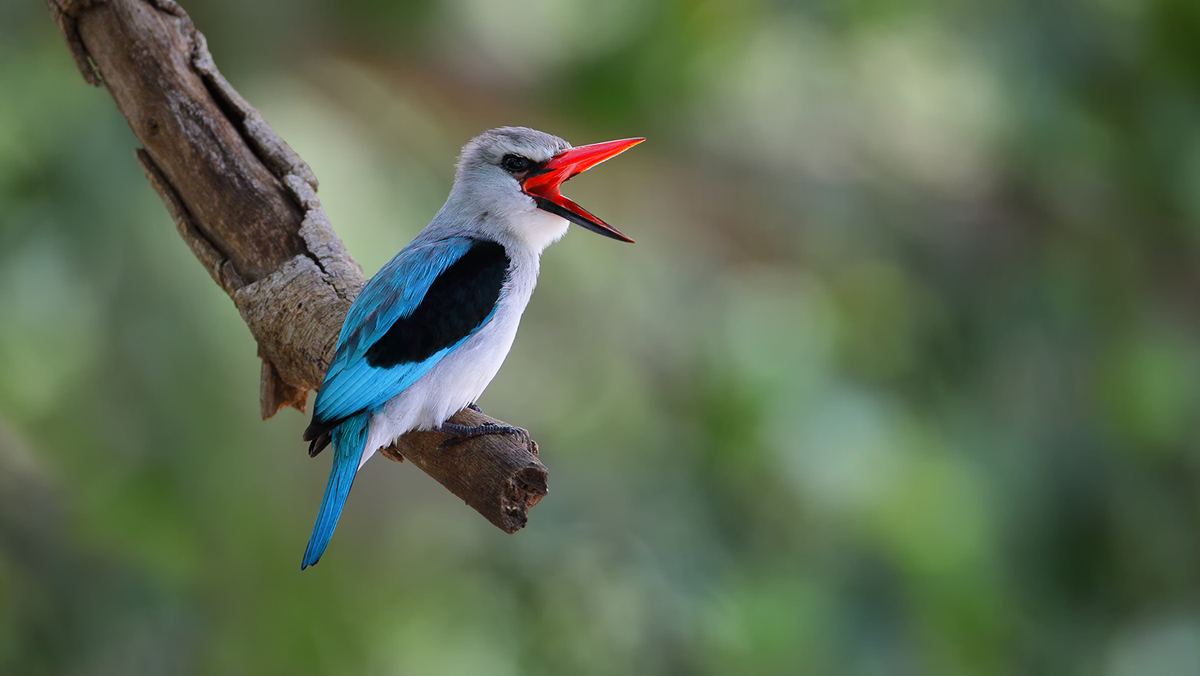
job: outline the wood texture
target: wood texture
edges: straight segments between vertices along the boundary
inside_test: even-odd
[[[219,73],[203,38],[175,0],[48,0],[49,6],[86,81],[107,87],[143,147],[136,152],[148,180],[163,200],[182,238],[213,279],[231,298],[257,342],[262,363],[260,398],[264,419],[289,404],[303,411],[309,390],[318,387],[332,357],[343,318],[364,282],[363,273],[332,229],[316,195],[318,184],[313,172]],[[408,459],[502,530],[511,534],[526,524],[528,509],[546,495],[548,472],[537,457],[537,443],[518,435],[482,436],[442,450],[445,434],[425,432],[408,434],[382,454],[396,461]],[[474,411],[463,410],[451,421],[468,426],[487,421],[507,425]]]

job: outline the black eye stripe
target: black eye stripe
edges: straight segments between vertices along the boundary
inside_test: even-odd
[[[500,166],[511,173],[517,173],[527,171],[535,166],[534,162],[528,158],[514,154],[507,154],[500,160]]]

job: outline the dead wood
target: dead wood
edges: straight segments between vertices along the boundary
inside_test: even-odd
[[[230,296],[256,341],[263,362],[260,390],[262,414],[266,419],[288,404],[304,411],[308,391],[318,387],[332,357],[343,318],[364,282],[362,271],[334,233],[316,195],[318,183],[310,168],[220,74],[202,36],[175,0],[48,0],[49,6],[86,81],[107,87],[143,147],[136,154],[150,183],[160,195],[183,240],[217,284]],[[512,533],[524,526],[528,510],[547,493],[547,468],[538,460],[536,442],[514,435],[482,436],[442,450],[439,446],[446,436],[432,432],[410,433],[382,454],[394,460],[408,459],[505,532]],[[470,426],[485,421],[507,424],[466,409],[451,421]],[[297,438],[297,453],[307,448]]]

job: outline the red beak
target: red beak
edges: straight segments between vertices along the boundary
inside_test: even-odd
[[[540,169],[523,179],[522,190],[535,199],[540,209],[557,215],[599,234],[632,244],[633,240],[560,193],[561,184],[573,177],[645,140],[644,138],[633,138],[594,144],[568,149],[551,158]]]

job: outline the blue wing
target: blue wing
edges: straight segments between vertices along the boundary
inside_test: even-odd
[[[355,301],[343,325],[336,353],[317,397],[311,429],[323,434],[347,416],[379,406],[404,390],[491,319],[509,261],[501,245],[463,237],[458,237],[406,247],[370,280]]]
[[[409,245],[368,282],[351,307],[344,322],[335,356],[316,399],[313,420],[304,437],[313,442],[309,454],[314,454],[332,439],[336,455],[318,516],[302,564],[302,569],[319,562],[333,533],[358,470],[370,429],[370,412],[411,385],[488,322],[496,310],[510,262],[502,244],[462,237]]]

